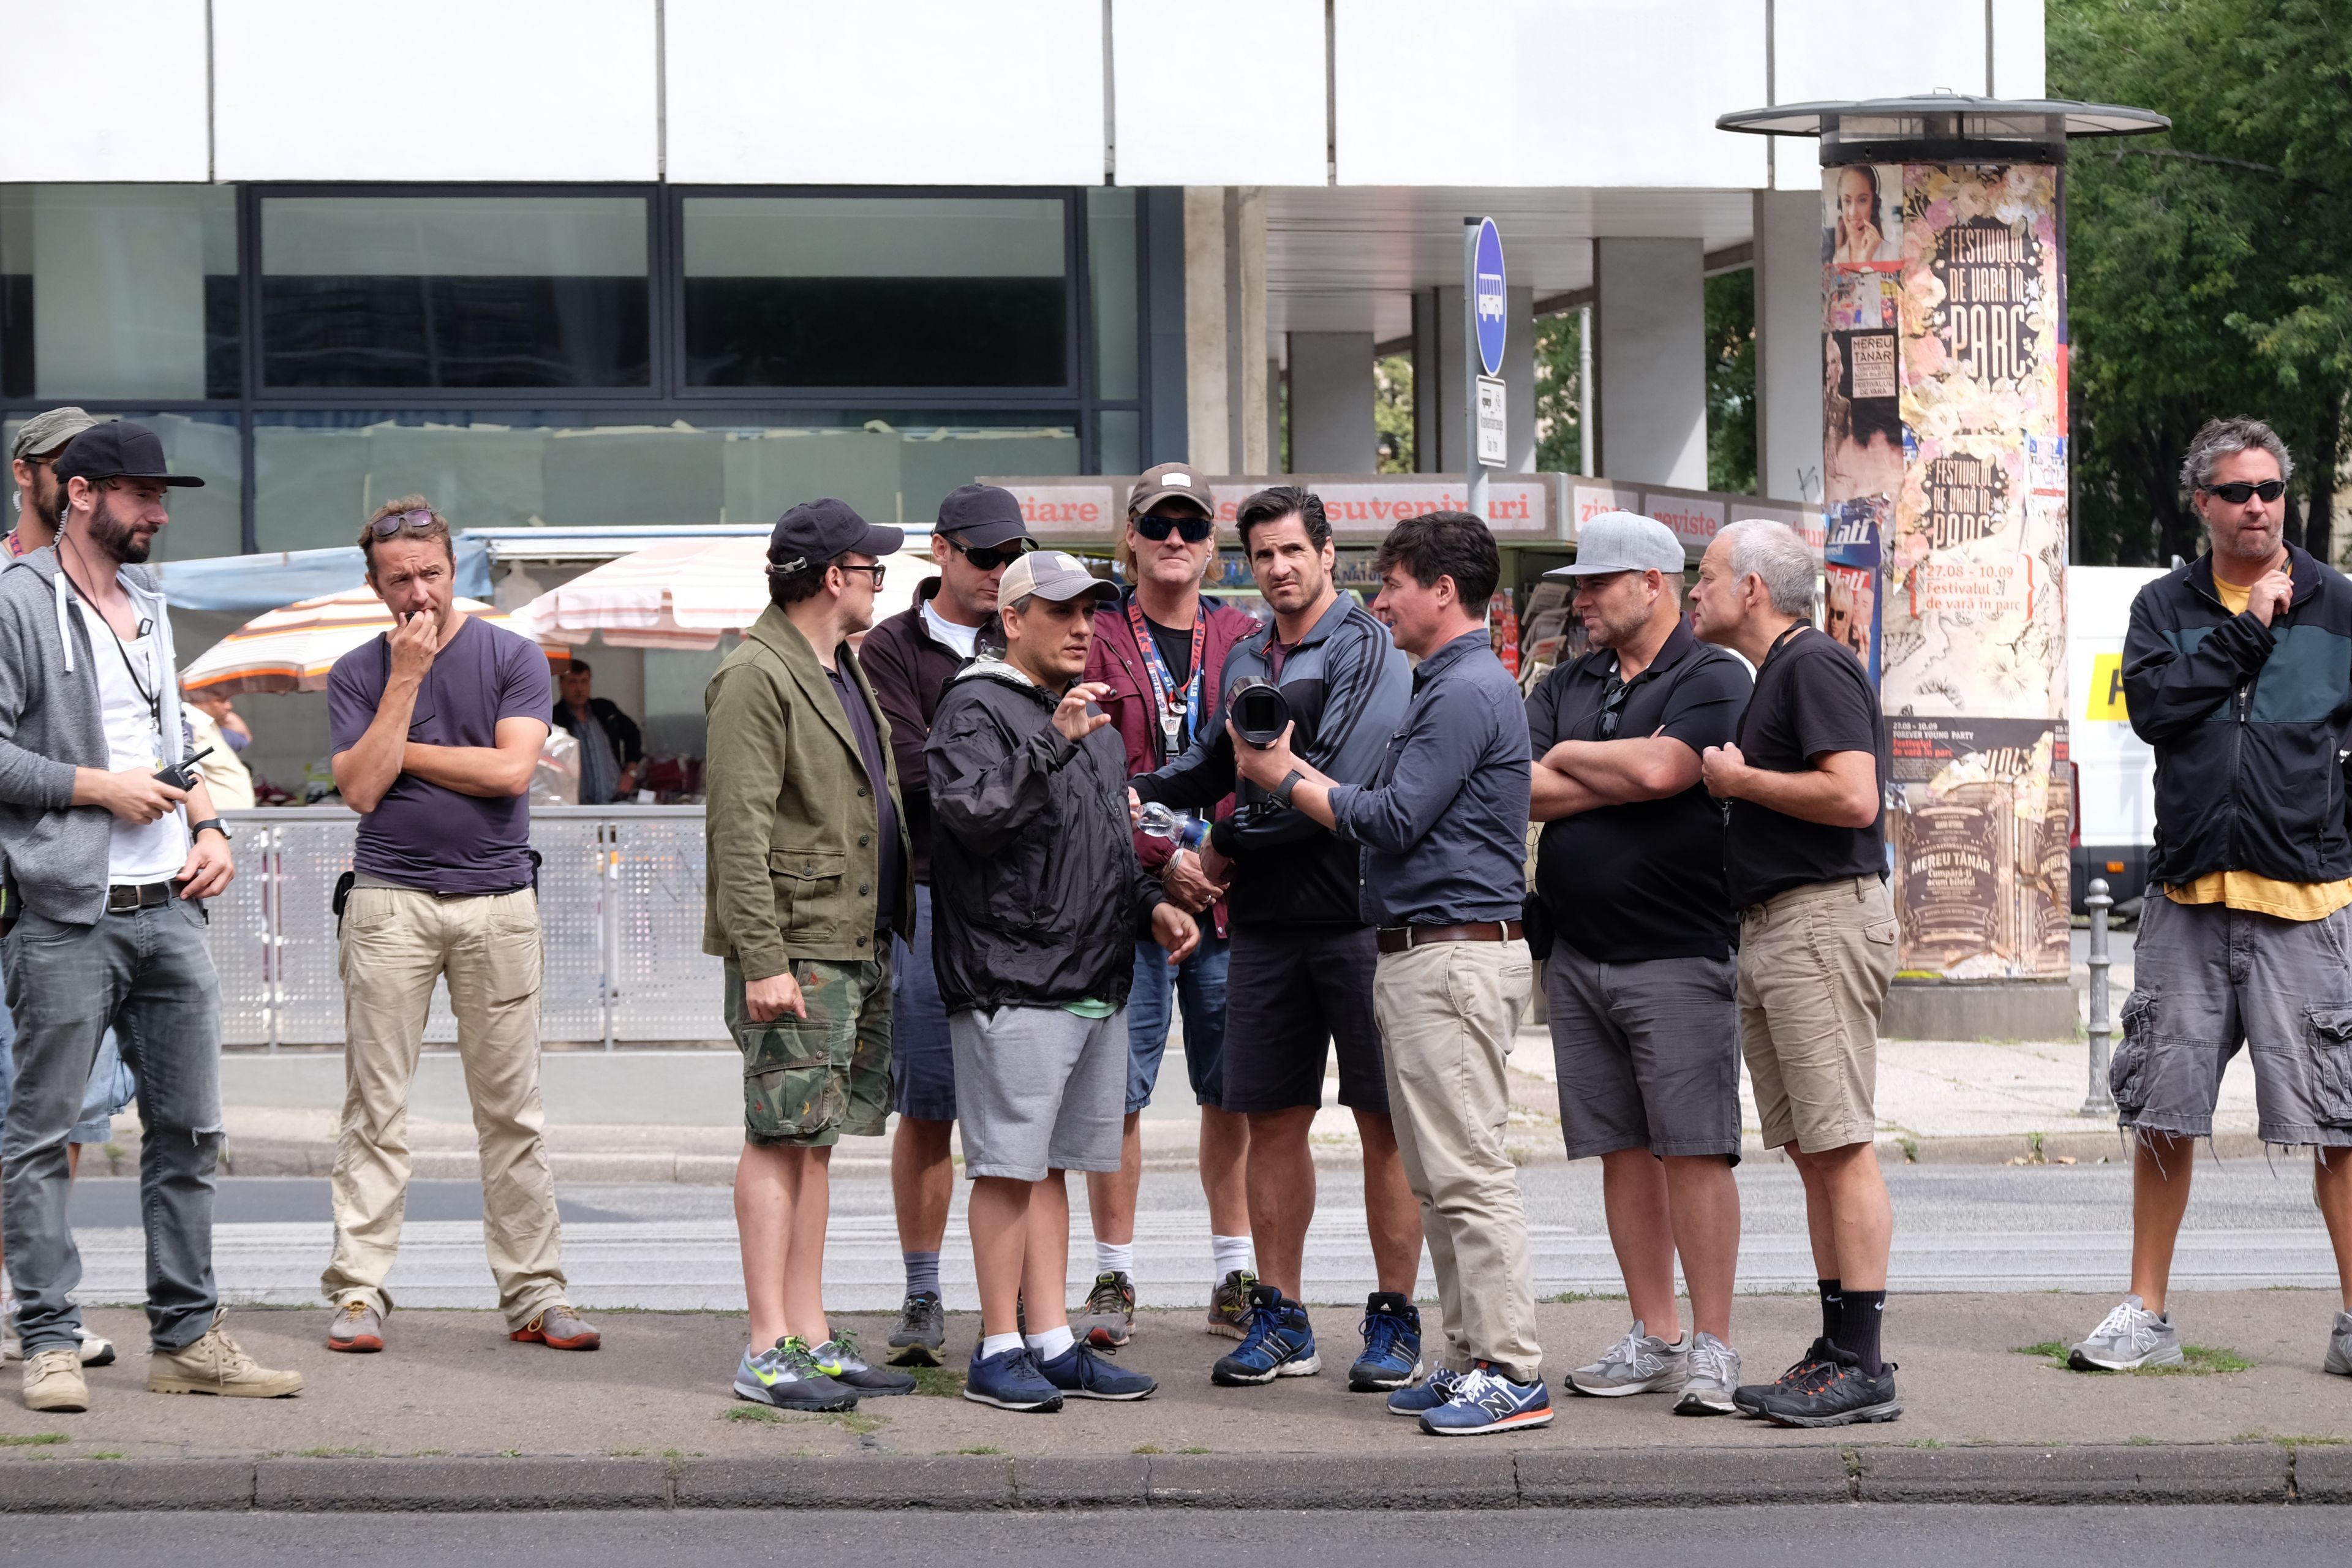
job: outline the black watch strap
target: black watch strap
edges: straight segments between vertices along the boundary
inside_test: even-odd
[[[208,829],[218,832],[225,840],[230,839],[231,836],[223,822],[216,816],[191,825],[190,835],[192,840],[198,834]]]
[[[1304,780],[1304,773],[1295,768],[1290,770],[1270,793],[1275,799],[1286,807],[1292,805],[1292,795],[1296,785]]]

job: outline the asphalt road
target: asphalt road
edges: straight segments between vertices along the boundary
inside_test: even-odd
[[[1684,1568],[1819,1568],[1825,1563],[1894,1562],[1914,1568],[1991,1568],[2009,1563],[2123,1563],[2147,1568],[2230,1563],[2232,1568],[2306,1568],[2352,1553],[2352,1510],[2315,1507],[2094,1508],[1850,1505],[1831,1510],[1803,1507],[1651,1510],[1501,1510],[1479,1514],[1152,1511],[1148,1515],[1101,1513],[1007,1515],[804,1510],[432,1515],[125,1514],[0,1519],[0,1564],[198,1568],[333,1563],[340,1568],[433,1568],[501,1560],[560,1563],[570,1568],[689,1561],[702,1568],[791,1561],[917,1568],[1111,1561],[1129,1568],[1196,1568],[1203,1562],[1343,1568],[1404,1560]]]

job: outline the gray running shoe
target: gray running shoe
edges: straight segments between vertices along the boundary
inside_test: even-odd
[[[1738,1352],[1710,1333],[1695,1332],[1687,1356],[1685,1382],[1673,1413],[1685,1415],[1706,1415],[1735,1413],[1734,1391],[1738,1385],[1740,1364]]]
[[[1136,1296],[1130,1276],[1122,1270],[1098,1274],[1077,1322],[1072,1325],[1076,1338],[1099,1349],[1115,1349],[1127,1344],[1133,1335]]]
[[[1688,1344],[1669,1342],[1645,1332],[1644,1323],[1636,1320],[1626,1335],[1609,1349],[1598,1362],[1575,1369],[1570,1375],[1570,1384],[1580,1393],[1607,1398],[1650,1392],[1680,1390],[1687,1377]]]
[[[889,1364],[900,1366],[936,1366],[941,1364],[940,1352],[944,1342],[943,1304],[937,1294],[927,1291],[906,1296],[898,1321],[889,1340]]]
[[[872,1366],[861,1357],[852,1331],[836,1329],[833,1338],[812,1350],[809,1355],[819,1372],[863,1397],[911,1394],[918,1384],[912,1373]]]
[[[790,1335],[755,1356],[747,1350],[735,1374],[732,1389],[739,1398],[791,1410],[829,1412],[853,1409],[858,1401],[858,1392],[833,1380],[818,1369],[804,1341]]]
[[[2086,1339],[2072,1348],[2067,1363],[2076,1371],[2125,1370],[2182,1364],[2184,1360],[2179,1336],[2168,1313],[2161,1315],[2146,1310],[2141,1297],[2130,1294],[2105,1316]]]
[[[2324,1373],[2352,1377],[2352,1311],[2339,1310],[2334,1317],[2327,1351],[2323,1364]]]
[[[1252,1312],[1252,1292],[1258,1282],[1253,1270],[1237,1269],[1228,1272],[1213,1289],[1207,1312],[1206,1330],[1209,1333],[1239,1341],[1246,1338]]]

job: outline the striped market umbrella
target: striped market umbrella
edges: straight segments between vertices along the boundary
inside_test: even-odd
[[[182,685],[188,691],[224,696],[325,689],[332,665],[344,654],[394,626],[393,616],[373,593],[362,587],[334,595],[305,600],[260,616],[208,649],[183,669]],[[510,617],[478,601],[460,597],[455,606],[495,625],[510,626]]]
[[[720,537],[668,541],[604,563],[526,603],[512,613],[510,627],[544,644],[582,645],[599,633],[607,645],[663,649],[709,650],[725,632],[740,632],[756,621],[770,603],[765,566],[766,540],[755,537]],[[876,605],[877,621],[912,604],[915,586],[932,568],[927,537],[917,537],[887,563],[890,569]]]

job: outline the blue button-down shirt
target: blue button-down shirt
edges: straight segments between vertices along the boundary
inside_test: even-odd
[[[1339,830],[1361,846],[1360,917],[1374,926],[1443,925],[1517,920],[1523,913],[1525,842],[1531,793],[1529,739],[1522,697],[1483,629],[1455,638],[1424,658],[1414,671],[1411,703],[1370,785],[1335,787],[1329,796]]]

